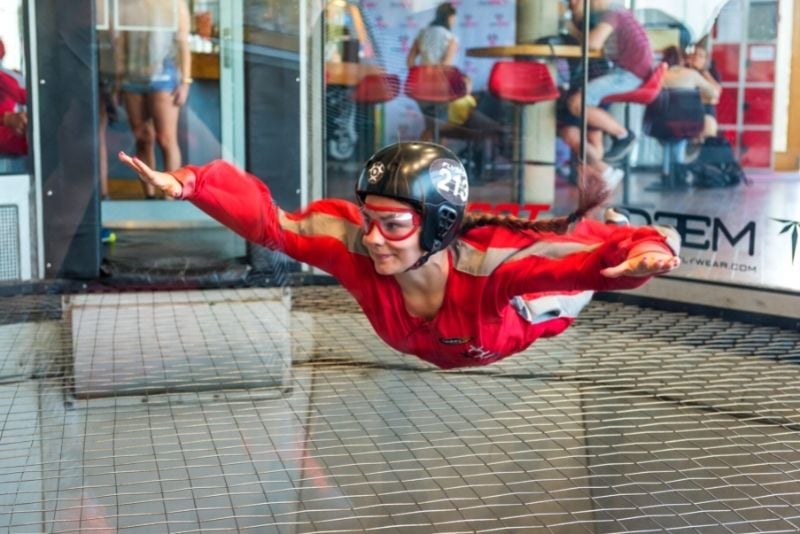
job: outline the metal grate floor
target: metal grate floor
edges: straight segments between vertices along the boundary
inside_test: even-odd
[[[565,335],[538,342],[526,352],[489,367],[445,372],[387,348],[374,334],[350,297],[337,287],[307,287],[288,290],[262,289],[81,295],[63,299],[63,314],[53,314],[53,297],[4,299],[0,340],[0,532],[564,532],[798,532],[800,524],[800,338],[799,332],[595,301]]]

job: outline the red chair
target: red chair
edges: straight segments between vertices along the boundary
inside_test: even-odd
[[[514,142],[518,143],[524,130],[522,119],[525,115],[519,114],[520,106],[555,100],[559,97],[559,92],[554,82],[547,65],[543,63],[530,61],[500,61],[495,63],[490,74],[488,83],[489,91],[499,99],[511,102],[516,105],[515,110],[518,115],[516,120],[517,130],[514,135]],[[516,172],[517,186],[517,201],[521,203],[524,199],[522,167],[519,163],[554,165],[554,161],[542,162],[527,160],[520,154]],[[515,154],[520,152],[515,150]]]
[[[626,127],[629,123],[629,104],[633,103],[638,104],[647,105],[653,102],[659,94],[661,90],[664,75],[668,68],[667,63],[661,63],[639,87],[629,92],[611,95],[602,100],[600,104],[625,103],[625,121]],[[630,161],[629,156],[626,156],[623,165],[624,174],[623,185],[623,203],[627,204],[629,200],[629,183],[628,179],[630,168]]]
[[[601,101],[601,104],[622,103],[636,103],[646,105],[654,101],[661,89],[664,75],[668,68],[667,63],[661,63],[639,87],[631,91],[624,93],[616,94],[608,96]]]
[[[370,149],[370,153],[374,151],[376,147],[375,139],[379,137],[375,129],[375,106],[381,105],[394,99],[399,95],[400,85],[400,80],[397,75],[382,73],[365,75],[353,89],[352,98],[359,108],[358,115],[363,117],[363,121],[358,122],[362,130],[358,137],[367,141],[362,146]],[[362,154],[366,157],[359,159],[363,161],[371,154]]]
[[[439,122],[438,118],[441,107],[453,101],[466,95],[466,87],[463,74],[457,67],[444,65],[416,65],[411,67],[405,85],[405,95],[423,104],[430,104],[435,109],[435,115],[433,119],[434,127],[434,141],[439,142]]]
[[[371,105],[381,104],[389,101],[397,97],[399,93],[400,83],[399,77],[394,74],[370,74],[363,77],[357,85],[352,96],[357,103]]]

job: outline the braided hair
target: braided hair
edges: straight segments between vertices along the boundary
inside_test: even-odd
[[[531,230],[537,232],[562,234],[566,233],[571,225],[583,218],[590,212],[605,202],[611,193],[597,171],[585,168],[578,179],[579,204],[576,210],[566,216],[537,220],[524,219],[513,215],[500,215],[492,213],[478,212],[466,212],[460,231],[461,235],[471,229],[483,226],[494,225],[504,226],[513,230]]]

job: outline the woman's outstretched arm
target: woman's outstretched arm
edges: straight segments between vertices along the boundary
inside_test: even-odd
[[[605,290],[632,289],[643,284],[652,276],[669,272],[679,266],[679,238],[671,229],[650,227],[635,228],[604,225],[593,221],[586,221],[579,224],[575,231],[565,235],[543,234],[540,240],[503,261],[492,274],[498,305],[517,295],[534,292],[549,291]]]
[[[275,204],[268,187],[254,176],[224,161],[216,161],[203,166],[188,166],[169,173],[155,171],[136,158],[120,153],[120,160],[135,170],[143,181],[156,187],[172,198],[186,199],[218,221],[249,241],[284,253],[297,260],[325,270],[340,280],[345,279],[355,270],[354,261],[357,256],[368,256],[360,241],[360,214],[354,204],[338,200],[325,200],[312,203],[307,209],[294,213],[286,213]]]

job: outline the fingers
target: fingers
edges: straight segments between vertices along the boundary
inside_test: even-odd
[[[661,274],[669,272],[677,268],[680,264],[680,258],[676,256],[669,256],[661,254],[653,255],[644,255],[634,258],[626,260],[618,265],[601,270],[600,273],[604,276],[610,278],[617,278],[623,276],[643,277]]]
[[[118,157],[121,162],[127,165],[137,172],[140,172],[140,165],[144,165],[138,158],[134,159],[134,158],[128,155],[123,151],[118,152]],[[136,164],[138,160],[139,164]]]
[[[172,92],[173,104],[177,107],[181,107],[185,104],[188,99],[188,85],[181,84]]]
[[[123,163],[135,169],[135,167],[133,163],[133,159],[129,156],[123,151],[118,152],[118,159]]]
[[[603,269],[600,272],[600,274],[608,278],[617,278],[622,276],[626,274],[629,270],[628,261],[624,261],[624,262],[615,266]]]
[[[162,191],[169,197],[180,198],[183,190],[182,184],[173,176],[167,173],[155,171],[137,157],[132,157],[121,151],[118,154],[119,160],[137,172],[141,180],[146,184],[153,186]]]
[[[154,183],[153,171],[146,164],[136,157],[132,157],[121,151],[117,154],[121,162],[127,165],[137,172],[142,180],[148,183]]]

